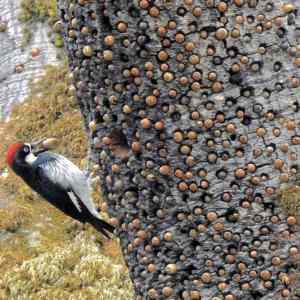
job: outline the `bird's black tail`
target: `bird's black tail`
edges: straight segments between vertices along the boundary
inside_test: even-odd
[[[89,223],[98,231],[100,232],[106,237],[110,239],[112,237],[108,234],[111,233],[112,235],[115,228],[111,225],[104,221],[94,216],[91,216],[89,219]]]

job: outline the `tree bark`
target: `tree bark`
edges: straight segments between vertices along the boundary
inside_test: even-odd
[[[299,269],[296,258],[299,252],[299,241],[296,217],[283,212],[278,196],[282,184],[294,184],[294,178],[298,171],[300,136],[299,122],[300,60],[300,30],[299,1],[234,0],[222,1],[184,0],[96,1],[82,0],[74,1],[60,0],[59,5],[62,21],[65,27],[65,40],[77,92],[77,96],[90,138],[92,156],[109,208],[110,215],[118,220],[118,234],[134,285],[137,299],[298,299],[296,273]]]

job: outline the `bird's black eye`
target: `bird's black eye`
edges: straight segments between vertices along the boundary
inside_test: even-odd
[[[23,149],[24,153],[29,153],[30,151],[30,147],[28,146],[24,146]]]

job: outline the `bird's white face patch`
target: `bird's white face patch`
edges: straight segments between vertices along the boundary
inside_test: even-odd
[[[31,151],[25,158],[26,163],[30,165],[32,165],[34,163],[37,158]]]
[[[25,158],[25,162],[30,165],[32,165],[35,161],[38,158],[32,153],[32,149],[30,144],[26,143],[24,145],[29,147],[29,149],[30,149],[28,154],[27,154]]]
[[[30,165],[32,165],[35,161],[38,158],[32,153],[32,149],[30,144],[26,143],[24,145],[28,147],[30,148],[28,149],[30,149],[28,154],[27,154],[25,158],[25,162]]]

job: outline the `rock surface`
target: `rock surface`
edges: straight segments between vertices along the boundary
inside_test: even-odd
[[[7,23],[6,30],[0,33],[0,107],[0,118],[6,118],[11,110],[13,104],[22,102],[28,94],[28,85],[31,80],[38,77],[43,71],[45,64],[57,64],[57,50],[49,40],[47,35],[49,28],[46,23],[42,23],[34,24],[32,41],[23,50],[22,45],[22,24],[19,22],[18,17],[20,10],[20,0],[0,0],[0,22]],[[41,51],[39,56],[33,58],[30,50],[34,48],[37,48]],[[16,66],[24,68],[20,73],[16,72]]]

